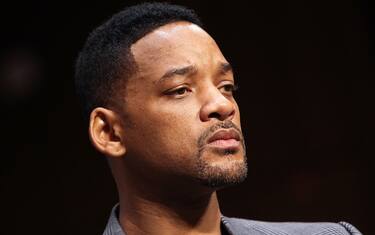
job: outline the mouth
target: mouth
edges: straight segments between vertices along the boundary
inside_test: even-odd
[[[240,147],[241,143],[240,144],[241,139],[240,134],[236,131],[233,129],[221,129],[213,134],[208,140],[207,143],[208,146],[217,148],[226,149],[236,149]]]

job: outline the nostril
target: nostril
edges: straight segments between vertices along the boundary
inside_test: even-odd
[[[208,118],[213,118],[220,119],[221,115],[219,113],[215,112],[214,112],[210,114],[209,114]]]
[[[235,114],[235,110],[233,108],[233,111],[227,116],[233,116]]]

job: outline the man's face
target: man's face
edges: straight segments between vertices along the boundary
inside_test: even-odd
[[[216,188],[240,182],[245,179],[247,172],[244,141],[240,128],[240,114],[237,104],[232,95],[234,80],[231,68],[213,39],[206,32],[196,25],[185,22],[178,22],[168,24],[158,28],[133,44],[131,50],[137,65],[137,72],[127,83],[124,101],[124,133],[125,145],[127,153],[124,159],[126,167],[138,177],[153,181],[171,181],[188,180]]]

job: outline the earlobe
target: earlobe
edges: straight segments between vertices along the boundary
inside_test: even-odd
[[[89,129],[89,133],[90,139],[94,147],[100,152],[109,157],[121,157],[125,155],[126,149],[123,140],[123,131],[121,123],[119,118],[117,114],[111,110],[99,107],[94,109],[91,113],[90,118]]]

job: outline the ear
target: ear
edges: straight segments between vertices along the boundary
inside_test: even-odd
[[[89,132],[89,136],[92,143],[95,148],[102,153],[108,157],[123,157],[126,152],[125,144],[123,140],[123,131],[119,115],[112,111],[104,108],[98,107],[93,110],[90,115]]]

